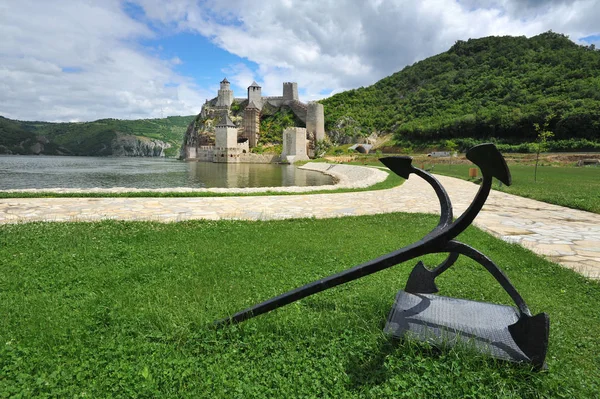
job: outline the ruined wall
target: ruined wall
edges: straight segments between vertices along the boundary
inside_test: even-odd
[[[263,105],[268,104],[276,108],[281,106],[284,105],[284,98],[280,96],[271,96],[269,97],[263,97]]]
[[[292,101],[287,104],[290,107],[294,113],[300,120],[306,124],[307,112],[307,106],[303,103],[299,101]]]
[[[281,156],[282,160],[292,163],[301,160],[308,160],[307,150],[306,129],[304,128],[293,127],[289,128],[286,128],[283,133],[283,150]]]

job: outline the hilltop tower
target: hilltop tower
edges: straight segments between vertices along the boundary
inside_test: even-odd
[[[254,80],[253,82],[248,88],[248,102],[254,102],[255,105],[260,109],[262,109],[262,99],[261,88]]]
[[[243,124],[243,136],[248,139],[249,148],[254,148],[258,144],[260,125],[260,110],[254,101],[250,101],[246,107],[244,111]]]
[[[284,82],[283,85],[283,97],[284,101],[291,101],[293,100],[297,101],[299,100],[297,83],[295,82]]]
[[[320,141],[325,139],[324,116],[324,109],[323,105],[317,102],[309,102],[307,108],[306,125],[306,129],[309,134],[313,133],[316,141]]]
[[[218,92],[217,103],[217,107],[230,107],[233,102],[234,97],[233,92],[230,88],[230,83],[225,77],[224,80],[220,82],[220,88]]]

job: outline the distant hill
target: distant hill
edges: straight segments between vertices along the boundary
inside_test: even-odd
[[[103,119],[92,122],[72,123],[33,122],[12,120],[0,116],[0,154],[20,154],[25,155],[36,154],[59,155],[93,155],[97,156],[112,155],[141,156],[176,156],[188,124],[193,120],[195,116],[175,116],[159,119],[126,120],[110,119]]]
[[[562,34],[548,32],[531,38],[521,37],[489,37],[456,42],[448,51],[416,63],[370,86],[343,92],[321,101],[325,105],[326,130],[339,134],[366,136],[372,132],[393,133],[396,140],[425,141],[459,138],[494,138],[517,141],[532,141],[537,136],[533,124],[542,122],[551,114],[550,128],[555,134],[555,139],[578,139],[600,140],[600,52],[592,46],[578,46]]]

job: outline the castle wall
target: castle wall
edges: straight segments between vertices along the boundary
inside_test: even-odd
[[[199,162],[232,163],[250,163],[259,164],[276,163],[280,161],[280,156],[277,154],[254,154],[249,152],[247,146],[246,148],[243,144],[232,148],[209,146],[204,146],[196,148],[189,152],[190,155],[196,155],[187,158]]]
[[[322,104],[315,102],[309,102],[307,108],[306,124],[306,128],[308,133],[314,133],[316,141],[321,141],[325,139],[324,116],[324,108]]]
[[[285,101],[283,97],[279,96],[277,97],[263,97],[263,103],[268,103],[273,106],[275,107],[279,107],[283,105]]]
[[[306,124],[307,119],[307,109],[308,109],[306,105],[299,101],[293,101],[288,103],[288,104],[296,116]]]
[[[214,154],[213,162],[220,163],[235,163],[239,162],[238,156],[240,152],[237,147],[233,147],[229,148],[225,147],[215,147]]]
[[[192,158],[196,158],[197,156],[197,150],[195,146],[190,146],[186,147],[186,154],[185,158],[187,159]]]
[[[202,147],[198,147],[196,154],[196,159],[201,162],[213,162],[214,154],[214,146],[200,146]]]

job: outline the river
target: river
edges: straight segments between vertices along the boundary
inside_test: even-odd
[[[186,162],[173,159],[155,158],[111,157],[34,156],[0,156],[0,190],[17,189],[76,188],[107,188],[118,187],[155,189],[176,187],[207,188],[217,187],[226,188],[295,186],[316,186],[333,184],[333,178],[318,172],[302,170],[292,165],[264,164],[231,164]]]

